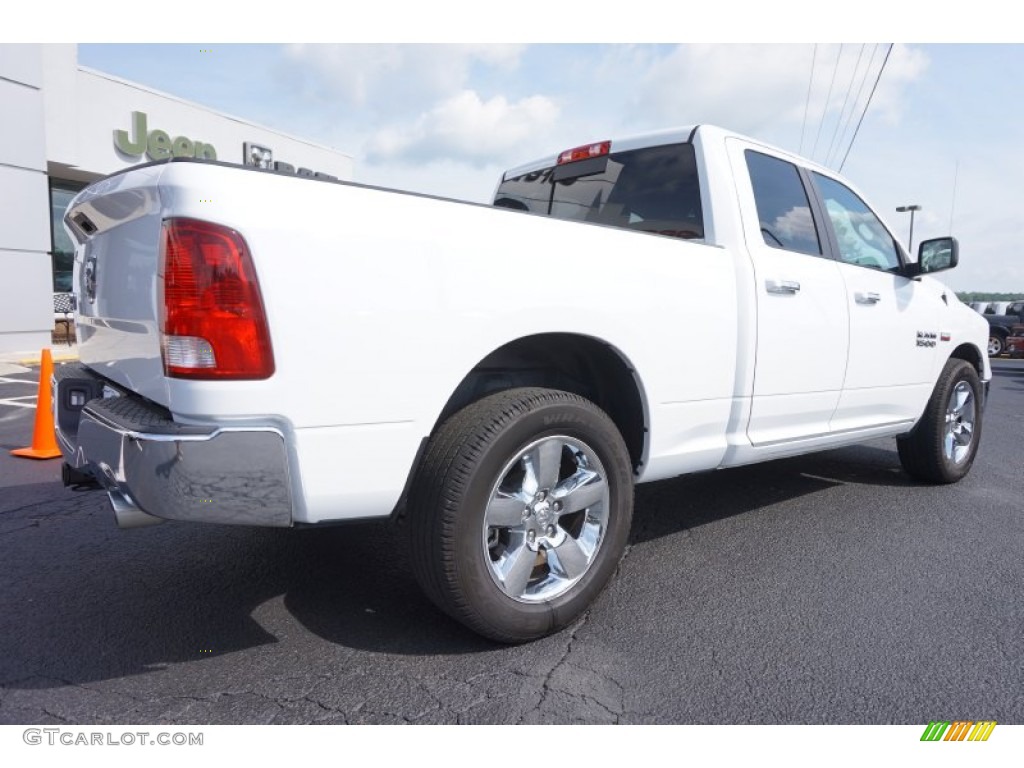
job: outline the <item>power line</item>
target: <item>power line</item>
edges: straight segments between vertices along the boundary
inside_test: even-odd
[[[860,102],[863,91],[879,47],[878,44],[873,44],[872,52],[862,74],[860,83],[849,114],[840,134],[836,149],[839,150],[845,141],[847,132],[853,119],[857,106]]]
[[[868,109],[894,46],[894,44],[889,44],[888,49],[868,98],[842,162],[839,167],[839,173],[843,168],[858,134],[864,118]]]
[[[825,156],[825,165],[827,165],[833,151],[846,110],[856,77],[857,72],[858,72],[866,44],[861,44],[857,60],[853,69],[840,112],[835,125],[832,138]]]
[[[811,71],[805,104],[805,110],[804,114],[800,140],[799,153],[802,154],[803,150],[804,138],[807,121],[812,86],[814,79],[815,64],[818,45],[816,43],[813,50]]]
[[[956,160],[953,184],[949,231],[952,236],[953,233],[953,226],[956,198],[959,167],[959,160]]]
[[[812,160],[814,157],[820,136],[827,114],[829,103],[839,65],[839,62],[842,54],[843,44],[840,44],[836,59],[832,77],[823,108],[814,145],[811,152]]]

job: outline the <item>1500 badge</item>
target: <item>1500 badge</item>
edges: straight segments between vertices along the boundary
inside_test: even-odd
[[[937,334],[933,332],[923,331],[917,331],[917,341],[916,343],[918,347],[935,347],[936,345]]]

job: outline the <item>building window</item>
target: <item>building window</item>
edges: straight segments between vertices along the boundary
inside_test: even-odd
[[[74,255],[74,245],[63,226],[63,217],[71,201],[78,192],[87,185],[83,183],[56,179],[50,179],[50,197],[53,288],[54,292],[71,292]]]

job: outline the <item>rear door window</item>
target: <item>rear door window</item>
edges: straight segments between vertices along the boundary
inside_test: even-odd
[[[816,226],[811,211],[808,196],[796,166],[781,159],[747,149],[745,155],[755,200],[761,235],[765,244],[772,247],[810,255],[821,255],[822,251]]]
[[[594,164],[592,160],[584,160],[595,172],[572,178],[572,165],[554,166],[505,180],[496,193],[494,205],[522,210],[558,218],[609,225],[620,228],[689,239],[704,237],[704,224],[694,150],[692,144],[674,144],[609,154],[606,162]],[[570,172],[570,178],[558,179],[565,172]]]

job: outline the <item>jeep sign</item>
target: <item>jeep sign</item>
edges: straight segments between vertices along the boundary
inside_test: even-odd
[[[152,160],[162,160],[172,157],[192,157],[204,159],[217,160],[216,148],[209,144],[182,136],[178,136],[172,139],[168,133],[158,129],[147,131],[147,114],[135,110],[132,114],[132,137],[124,130],[114,130],[114,144],[118,151],[130,157],[139,157],[144,154]]]

